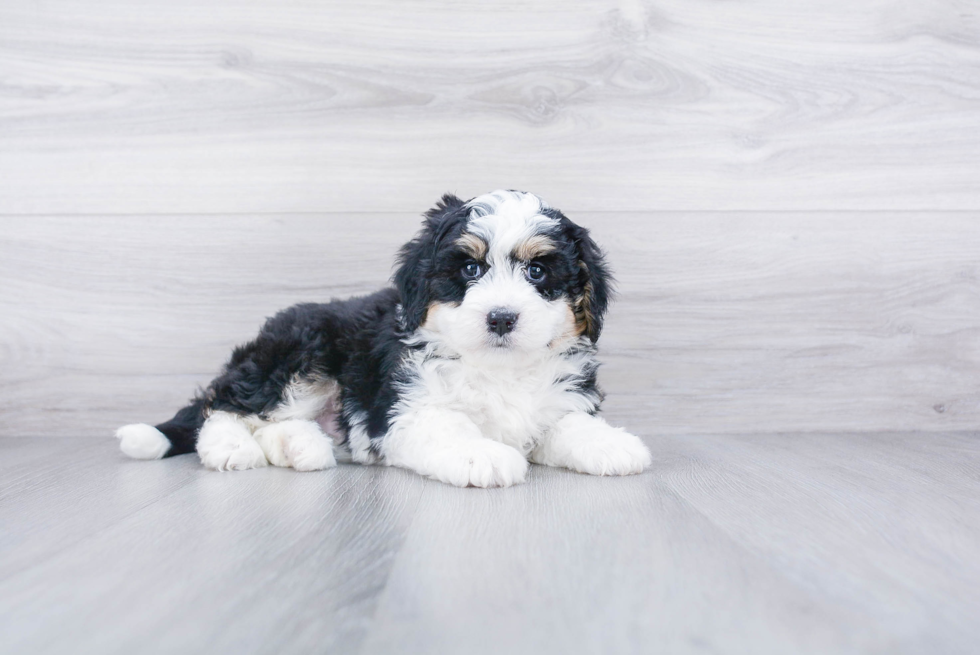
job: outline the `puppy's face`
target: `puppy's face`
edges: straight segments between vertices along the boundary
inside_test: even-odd
[[[409,332],[419,331],[427,340],[437,341],[464,357],[505,359],[564,349],[582,337],[597,340],[608,297],[610,280],[600,251],[584,230],[532,194],[510,191],[499,191],[464,202],[450,195],[427,214],[426,225],[416,239],[404,247],[395,279],[401,293],[404,328]]]

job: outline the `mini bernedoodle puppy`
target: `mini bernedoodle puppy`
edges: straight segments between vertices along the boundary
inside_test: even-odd
[[[224,471],[275,465],[307,472],[335,466],[337,454],[360,463],[399,466],[456,486],[507,486],[524,481],[529,461],[595,475],[623,475],[641,472],[652,460],[642,440],[595,415],[603,397],[596,383],[596,347],[609,297],[611,278],[601,252],[585,230],[531,193],[499,191],[465,201],[448,194],[427,214],[420,233],[401,249],[393,286],[366,297],[290,307],[267,321],[256,339],[236,349],[220,376],[172,419],[155,427],[143,424],[126,425],[117,431],[123,453],[138,459],[157,459],[196,451],[206,468]]]

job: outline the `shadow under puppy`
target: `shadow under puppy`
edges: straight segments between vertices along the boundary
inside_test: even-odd
[[[336,465],[334,448],[357,463],[395,465],[456,486],[508,486],[525,480],[529,461],[596,475],[622,475],[640,472],[650,464],[651,455],[639,438],[595,416],[603,397],[596,384],[596,347],[612,281],[600,250],[584,229],[531,193],[498,191],[465,201],[448,194],[426,216],[421,232],[401,250],[393,286],[366,297],[290,307],[267,321],[256,339],[235,349],[222,374],[174,418],[155,427],[144,424],[126,425],[117,431],[122,451],[133,458],[154,459],[197,451],[204,466],[217,470],[243,470],[272,464],[307,471]]]

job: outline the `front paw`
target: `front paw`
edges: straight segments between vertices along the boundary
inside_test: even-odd
[[[639,438],[619,428],[614,438],[598,439],[582,444],[577,451],[569,468],[586,474],[618,476],[641,473],[651,464],[652,458],[649,451]]]
[[[497,442],[481,438],[469,440],[452,448],[431,455],[426,463],[425,474],[434,479],[461,487],[505,487],[524,482],[528,468],[528,462],[522,454],[513,448]]]
[[[532,460],[549,466],[561,466],[583,473],[594,475],[616,476],[640,473],[651,464],[652,458],[649,450],[638,437],[627,432],[621,428],[614,428],[601,419],[585,414],[571,414],[560,420],[551,434],[532,454]]]

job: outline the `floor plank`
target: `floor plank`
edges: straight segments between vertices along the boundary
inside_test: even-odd
[[[975,617],[980,609],[980,570],[975,557],[980,540],[980,433],[954,435],[891,434],[883,435],[813,434],[794,438],[788,448],[775,434],[742,438],[706,438],[674,447],[685,461],[670,474],[671,487],[741,546],[817,598],[861,620],[867,634],[852,644],[862,651],[966,652],[977,637]]]
[[[21,456],[18,464],[3,467],[0,489],[0,581],[9,578],[66,550],[169,496],[201,475],[201,467],[189,458],[176,459],[172,465],[147,467],[122,455],[115,440],[64,438],[42,439],[0,439],[0,452],[6,460],[8,453],[34,452],[37,456],[30,459]],[[84,505],[88,511],[78,511]]]
[[[833,652],[968,653],[980,635],[974,618],[980,609],[977,519],[980,515],[980,440],[977,435],[892,435],[882,438],[871,435],[722,436],[655,439],[653,471],[637,478],[604,480],[536,467],[529,485],[495,493],[465,495],[447,487],[429,485],[384,594],[364,652],[442,653],[701,652],[742,653]],[[883,456],[903,461],[900,467],[880,466],[875,460]],[[923,479],[916,469],[929,466],[940,481]]]
[[[404,471],[343,465],[329,472],[305,475],[271,467],[230,476],[207,472],[190,456],[155,462],[121,462],[114,445],[86,440],[103,463],[85,462],[78,467],[88,484],[70,478],[46,476],[48,490],[91,526],[86,533],[73,524],[58,526],[68,513],[47,499],[0,498],[5,534],[9,525],[23,540],[19,549],[35,547],[50,551],[51,542],[69,534],[74,540],[17,567],[0,580],[0,625],[5,653],[97,652],[102,653],[242,652],[267,653],[324,651],[355,652],[372,618],[374,605],[417,504],[425,481]],[[158,497],[109,522],[105,514],[121,504],[133,505],[149,493]],[[99,484],[96,479],[117,477],[122,470],[128,484]],[[159,493],[162,483],[172,480],[168,494]]]
[[[39,489],[0,497],[0,524],[25,537],[19,549],[41,548],[0,578],[0,628],[6,653],[139,652],[346,653],[586,653],[693,652],[748,653],[970,653],[980,634],[974,618],[980,610],[980,433],[897,433],[712,435],[652,438],[655,465],[642,476],[603,479],[535,466],[527,484],[504,490],[456,489],[399,470],[349,465],[311,475],[271,468],[227,475],[203,471],[191,456],[153,462],[123,462],[110,440],[0,439],[1,452],[28,446],[60,466],[75,464],[74,476],[45,471],[24,456],[13,471]],[[54,441],[90,446],[91,453],[49,449]],[[48,545],[73,533],[57,550]]]
[[[756,0],[719,4],[710,0],[551,0],[536,3],[427,0],[420,3],[221,0],[140,2],[51,0],[42,4],[7,2],[0,6],[0,181],[0,213],[169,213],[323,211],[418,211],[447,189],[470,195],[501,187],[536,190],[571,210],[980,209],[980,17],[972,0],[906,2],[902,0],[795,2]]]

